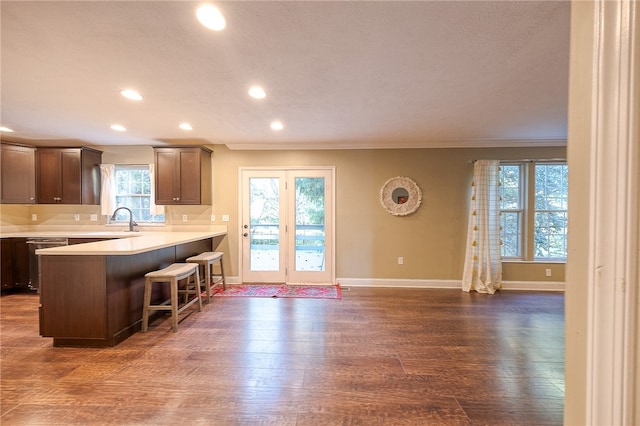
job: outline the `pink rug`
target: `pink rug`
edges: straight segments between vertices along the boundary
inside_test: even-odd
[[[212,296],[223,297],[258,297],[281,298],[310,298],[341,299],[341,292],[339,284],[333,285],[297,285],[275,284],[227,284],[226,289],[218,288]]]

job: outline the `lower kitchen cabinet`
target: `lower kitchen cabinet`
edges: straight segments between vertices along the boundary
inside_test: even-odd
[[[144,275],[148,272],[159,269],[205,251],[212,251],[212,240],[209,238],[201,240],[132,255],[40,255],[41,278],[40,289],[40,334],[45,337],[53,337],[53,346],[90,347],[103,347],[114,346],[140,329],[141,323],[145,280]],[[158,302],[168,299],[167,289],[155,288],[152,298]]]
[[[10,239],[1,239],[0,243],[1,260],[1,290],[3,291],[11,289],[15,287],[13,280],[13,260],[12,262],[13,251]]]
[[[18,289],[25,290],[29,288],[29,257],[28,246],[26,242],[26,238],[3,238],[1,241],[1,290],[4,291],[14,289]]]

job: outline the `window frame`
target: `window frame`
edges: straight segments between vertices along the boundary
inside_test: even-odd
[[[566,229],[567,231],[568,201],[565,202],[566,209],[538,209],[536,205],[536,196],[535,192],[537,188],[535,180],[535,169],[539,166],[563,166],[567,167],[567,176],[565,179],[567,186],[567,200],[568,198],[568,169],[566,161],[541,161],[543,160],[534,162],[533,166],[532,179],[534,180],[532,188],[531,207],[532,205],[532,215],[531,219],[532,223],[531,254],[532,260],[540,262],[559,261],[566,262],[567,238]],[[535,251],[536,251],[535,243],[536,231],[535,226],[536,218],[536,214],[541,213],[557,213],[560,212],[564,212],[565,219],[565,223],[564,227],[565,231],[564,243],[565,253],[565,257],[536,257]]]
[[[509,162],[505,161],[500,163],[501,171],[503,166],[519,166],[519,191],[518,195],[519,207],[518,209],[503,209],[501,205],[500,215],[503,216],[503,213],[518,213],[518,226],[519,230],[518,237],[518,254],[515,256],[502,256],[503,259],[514,260],[522,260],[525,250],[526,233],[525,220],[527,210],[526,207],[526,197],[524,196],[526,192],[522,188],[526,186],[527,176],[527,167],[521,162]],[[503,192],[502,185],[502,175],[501,177],[501,203],[502,201]],[[504,244],[504,238],[501,231],[501,240]],[[501,219],[501,230],[502,232],[503,223]]]
[[[166,223],[166,215],[153,215],[149,214],[153,220],[143,220],[140,218],[136,217],[136,212],[141,209],[119,203],[117,202],[118,197],[141,198],[149,198],[150,205],[154,202],[151,199],[152,193],[151,186],[153,183],[150,179],[150,167],[146,164],[115,164],[115,171],[114,169],[116,183],[115,194],[116,204],[116,208],[121,207],[127,207],[131,209],[134,214],[133,220],[139,225],[152,226],[164,226]],[[146,172],[149,179],[149,194],[120,194],[117,182],[117,176],[118,172],[123,170],[134,171],[141,171]],[[128,224],[129,218],[121,219],[117,218],[113,220],[109,217],[109,224],[119,225]],[[118,218],[120,213],[125,214],[121,212],[118,212]]]
[[[500,166],[516,165],[520,166],[520,195],[522,211],[520,226],[520,256],[503,256],[503,261],[548,263],[551,262],[566,262],[566,252],[564,257],[535,257],[535,238],[536,234],[535,221],[536,214],[545,210],[537,210],[535,202],[536,181],[535,171],[536,165],[562,165],[567,166],[567,160],[501,160]],[[553,210],[553,212],[563,211],[568,215],[568,208],[564,210]],[[501,208],[501,216],[503,211],[509,212],[513,210]],[[565,235],[565,249],[566,247],[566,233]],[[501,231],[501,239],[504,237]]]

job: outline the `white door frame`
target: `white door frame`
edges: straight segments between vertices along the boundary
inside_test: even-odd
[[[238,260],[239,280],[243,282],[243,227],[243,200],[245,196],[243,185],[243,173],[247,171],[272,171],[276,172],[322,170],[330,172],[332,189],[330,193],[330,205],[328,209],[331,215],[331,228],[324,231],[331,237],[328,246],[330,250],[330,268],[329,274],[331,278],[331,283],[336,283],[336,237],[335,233],[336,227],[336,189],[335,166],[278,166],[270,167],[262,166],[258,167],[242,166],[238,168],[238,207],[239,217],[237,230],[239,238],[238,243],[238,251],[237,256]]]

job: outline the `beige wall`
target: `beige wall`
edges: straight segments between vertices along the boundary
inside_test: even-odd
[[[340,278],[390,278],[424,280],[461,280],[467,226],[468,198],[473,169],[470,160],[487,158],[506,159],[543,158],[565,158],[565,148],[470,149],[327,150],[307,151],[232,151],[221,145],[209,146],[214,150],[213,199],[212,213],[219,219],[223,213],[230,215],[228,243],[232,254],[238,252],[238,171],[240,167],[293,166],[336,166],[336,276]],[[379,201],[379,189],[389,178],[400,175],[410,177],[422,188],[423,204],[415,214],[404,217],[392,216],[383,209]],[[564,264],[511,264],[505,265],[505,280],[524,281],[564,281]],[[234,276],[238,273],[237,256],[232,258]],[[553,267],[551,278],[545,276],[544,269]],[[397,265],[397,256],[404,256],[404,265]]]
[[[565,148],[345,150],[277,151],[231,151],[223,145],[209,145],[213,152],[213,206],[167,206],[166,216],[168,225],[228,225],[229,234],[220,248],[231,254],[229,276],[239,275],[237,254],[239,250],[238,172],[240,167],[295,166],[335,166],[336,173],[336,277],[361,279],[456,280],[461,280],[467,227],[468,199],[473,169],[471,160],[491,158],[500,159],[565,158]],[[36,205],[32,206],[2,206],[13,213],[8,220],[3,213],[2,223],[15,221],[40,226],[78,226],[105,225],[106,217],[100,215],[100,206],[75,206]],[[383,209],[379,201],[380,187],[393,176],[409,176],[422,188],[424,202],[416,213],[404,217],[392,216]],[[504,280],[509,281],[564,281],[564,264],[514,263],[504,263]],[[100,146],[104,163],[144,164],[153,162],[153,149],[147,146]],[[221,222],[222,214],[230,216],[230,222]],[[93,213],[98,215],[98,222],[88,220]],[[398,256],[404,257],[404,265],[397,265]],[[552,276],[547,278],[544,271],[552,268]],[[38,217],[36,222],[29,221],[34,212]],[[188,215],[188,223],[181,221],[184,214]],[[74,214],[80,214],[80,221],[75,221]],[[216,216],[216,222],[209,221],[212,214]]]

